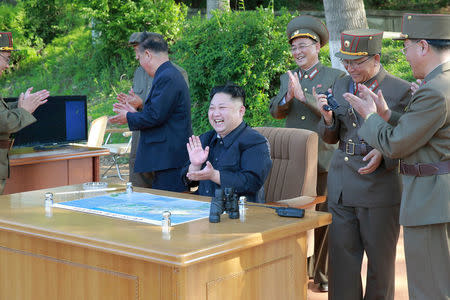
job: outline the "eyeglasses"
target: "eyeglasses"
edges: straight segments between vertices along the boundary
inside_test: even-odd
[[[1,56],[7,64],[9,64],[11,60],[11,57],[5,57],[4,55],[0,54],[0,58]]]
[[[295,46],[291,47],[290,51],[293,53],[299,51],[303,51],[308,47],[317,43],[310,43],[312,44],[303,45]]]
[[[368,58],[362,61],[358,62],[346,60],[341,59],[340,62],[345,66],[343,67],[348,67],[350,66],[354,68],[361,65],[369,60],[375,56],[369,56]]]
[[[420,42],[420,40],[418,41],[414,42],[416,43],[411,43],[411,44],[401,49],[402,54],[406,55],[407,51],[408,48]]]

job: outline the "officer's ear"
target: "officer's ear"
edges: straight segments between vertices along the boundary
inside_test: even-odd
[[[244,105],[241,105],[239,111],[240,116],[243,117],[245,114],[246,109]]]
[[[314,47],[316,48],[316,52],[319,53],[320,52],[321,46],[320,42],[315,42]]]

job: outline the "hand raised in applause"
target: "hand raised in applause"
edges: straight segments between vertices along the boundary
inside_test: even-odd
[[[134,108],[134,107],[127,103],[114,103],[113,106],[113,110],[116,114],[116,116],[109,117],[108,120],[110,123],[122,125],[127,123],[127,118],[126,116],[128,112],[133,113],[138,111]]]
[[[48,101],[46,99],[48,98],[50,94],[47,90],[43,90],[33,93],[31,93],[33,89],[33,87],[31,87],[27,89],[25,93],[21,93],[18,100],[18,107],[22,108],[29,112],[29,113],[33,113],[39,106],[44,104]]]
[[[119,93],[117,96],[117,101],[118,99],[119,103],[127,103],[134,107],[136,110],[142,107],[143,103],[143,101],[139,96],[134,93],[133,89],[130,89],[129,93],[127,94],[123,93]]]
[[[186,176],[189,180],[194,181],[206,180],[210,180],[214,182],[219,185],[220,185],[220,173],[219,171],[214,169],[214,168],[209,161],[206,161],[206,164],[204,168],[200,170],[189,170]]]
[[[294,97],[299,100],[299,101],[304,103],[306,102],[306,98],[302,89],[302,87],[300,83],[298,73],[289,71],[287,73],[289,77],[288,91],[286,95],[286,102],[288,102]]]
[[[200,170],[203,164],[204,163],[205,163],[208,158],[209,152],[209,148],[207,145],[204,150],[203,148],[200,139],[198,136],[192,135],[194,136],[189,137],[189,142],[186,144],[189,157],[191,164],[189,168],[189,171],[198,170]]]
[[[377,113],[386,121],[388,121],[391,115],[391,112],[385,100],[381,90],[379,90],[377,94],[373,92],[363,84],[359,84],[358,87],[359,93],[359,97],[350,93],[345,93],[343,96],[349,103],[363,118],[367,118],[368,115],[372,113]]]

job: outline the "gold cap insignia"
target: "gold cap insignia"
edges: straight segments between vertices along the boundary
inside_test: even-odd
[[[346,40],[344,42],[344,47],[346,47],[346,48],[350,46],[350,41]]]

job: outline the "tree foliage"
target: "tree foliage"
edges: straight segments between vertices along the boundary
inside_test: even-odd
[[[24,37],[29,41],[31,45],[35,46],[41,43],[46,44],[50,43],[54,38],[68,33],[72,29],[82,24],[85,20],[81,19],[77,13],[78,8],[75,2],[64,0],[21,0],[18,4],[23,10],[25,16],[21,20]]]
[[[127,46],[128,38],[133,32],[142,31],[148,31],[160,33],[168,40],[169,44],[173,42],[179,35],[187,13],[187,7],[183,4],[178,4],[173,0],[86,0],[85,6],[84,10],[91,19],[93,34],[97,47],[108,63],[114,58],[120,58],[130,62],[132,55]]]
[[[181,38],[174,46],[173,50],[176,61],[184,67],[189,75],[192,104],[192,112],[193,126],[197,133],[204,131],[209,128],[207,117],[209,102],[208,96],[212,87],[231,81],[244,87],[247,95],[247,105],[246,120],[253,126],[265,125],[275,122],[268,117],[268,107],[270,99],[278,89],[278,78],[280,74],[286,71],[290,60],[289,49],[285,34],[286,25],[291,18],[291,14],[285,13],[277,17],[271,12],[260,9],[256,11],[226,12],[216,12],[212,18],[207,20],[196,17],[188,22]]]

